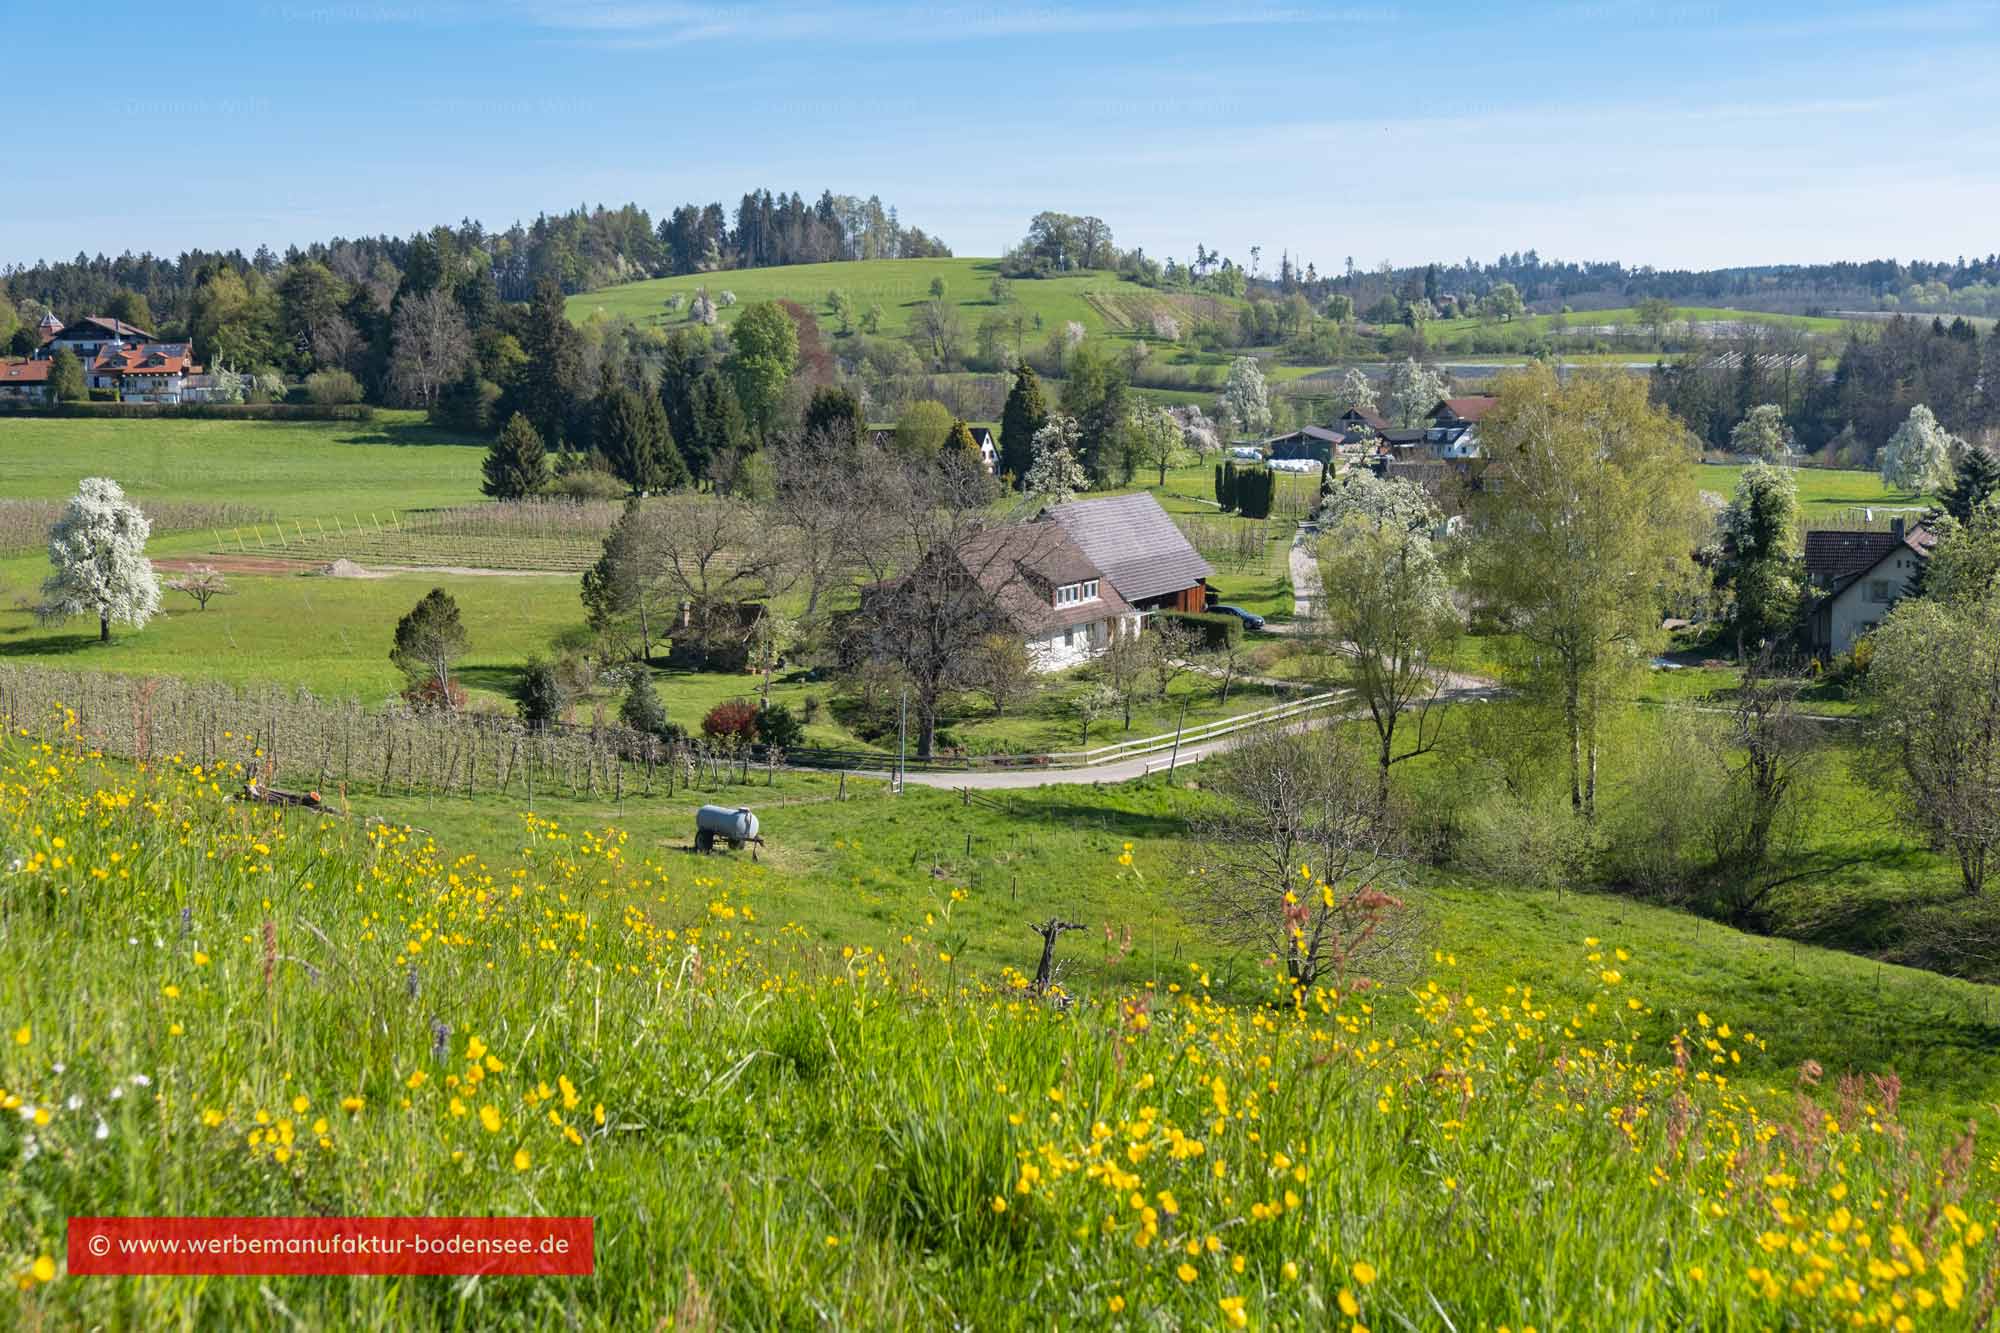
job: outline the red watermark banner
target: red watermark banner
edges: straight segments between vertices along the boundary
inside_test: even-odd
[[[67,1225],[68,1271],[75,1275],[473,1275],[477,1274],[590,1275],[594,1273],[594,1219],[587,1217],[522,1218],[518,1217],[73,1217]]]

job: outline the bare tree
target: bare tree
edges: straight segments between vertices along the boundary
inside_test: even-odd
[[[996,631],[985,636],[973,654],[967,674],[968,686],[987,695],[993,706],[995,717],[1003,716],[1014,703],[1031,695],[1036,690],[1036,675],[1026,647],[1019,635]]]
[[[830,431],[779,434],[770,449],[774,483],[770,511],[785,540],[783,557],[808,595],[802,618],[810,626],[818,623],[821,599],[852,573],[855,548],[848,534],[854,521],[855,459],[858,443],[843,426]]]
[[[1174,681],[1193,668],[1193,658],[1199,643],[1199,633],[1185,622],[1156,616],[1148,629],[1154,640],[1151,664],[1159,699],[1166,700]]]
[[[458,305],[443,290],[404,300],[397,308],[392,328],[391,384],[404,402],[427,408],[434,404],[439,391],[459,375],[471,353],[471,339]]]
[[[214,597],[231,593],[224,574],[212,565],[197,564],[189,567],[183,576],[166,581],[165,587],[190,596],[197,604],[198,610],[205,610],[209,601]]]
[[[1302,991],[1330,979],[1339,985],[1356,966],[1380,963],[1414,931],[1415,916],[1379,885],[1397,873],[1402,852],[1395,818],[1383,802],[1366,755],[1343,728],[1269,733],[1229,751],[1212,769],[1209,784],[1224,800],[1224,808],[1191,820],[1188,877],[1191,916],[1227,942],[1281,959],[1287,978]]]
[[[320,367],[353,371],[363,345],[360,334],[353,324],[340,315],[335,315],[315,325],[311,335],[311,349],[316,362]]]
[[[1738,923],[1752,923],[1773,889],[1830,868],[1809,854],[1806,826],[1812,804],[1808,784],[1818,757],[1819,725],[1801,714],[1796,705],[1802,682],[1775,672],[1769,646],[1747,665],[1729,722],[1726,745],[1719,748],[1726,775],[1722,794],[1709,821],[1712,863],[1722,907]]]
[[[1248,651],[1240,634],[1228,633],[1221,636],[1215,645],[1203,654],[1207,668],[1218,680],[1218,703],[1226,706],[1230,690],[1241,670]]]
[[[1099,678],[1115,697],[1122,712],[1123,726],[1128,732],[1131,728],[1133,703],[1150,668],[1157,641],[1146,638],[1138,630],[1118,627],[1113,630],[1111,641],[1097,659],[1096,670]]]
[[[975,541],[987,527],[997,487],[975,459],[952,453],[930,460],[872,446],[864,452],[856,491],[856,534],[866,545],[858,554],[860,564],[878,576],[863,593],[861,610],[855,621],[856,649],[863,656],[897,663],[910,686],[918,723],[918,754],[928,757],[934,746],[939,716],[947,696],[970,683],[977,651],[988,634],[1012,628],[1001,604],[1021,581],[1021,552],[1008,540]]]
[[[717,641],[748,633],[754,625],[735,613],[737,603],[781,590],[783,567],[763,516],[749,503],[732,497],[683,493],[657,499],[642,510],[643,547],[657,569],[661,588],[684,605],[697,659],[704,662]]]
[[[962,325],[956,306],[935,295],[919,307],[913,321],[914,331],[928,351],[935,369],[944,369],[961,356],[964,337]]]

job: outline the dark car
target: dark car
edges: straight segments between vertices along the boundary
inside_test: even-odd
[[[1226,604],[1217,604],[1209,608],[1210,613],[1233,616],[1241,621],[1246,628],[1253,631],[1262,630],[1266,623],[1264,618],[1239,607]]]

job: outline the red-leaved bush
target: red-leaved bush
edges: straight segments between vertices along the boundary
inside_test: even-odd
[[[757,711],[755,704],[748,699],[738,698],[717,703],[701,721],[701,732],[710,739],[732,739],[746,744],[755,738]]]

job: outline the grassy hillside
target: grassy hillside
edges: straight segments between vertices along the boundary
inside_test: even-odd
[[[529,819],[475,840],[222,802],[238,774],[105,767],[60,736],[47,750],[0,749],[0,836],[20,851],[0,964],[0,1187],[0,1246],[17,1327],[258,1325],[278,1306],[304,1327],[1017,1327],[1032,1318],[1069,1327],[1836,1327],[1984,1328],[1995,1263],[1995,1163],[1958,1121],[1908,1108],[1938,1087],[1990,1132],[1991,1026],[1968,989],[1777,949],[1618,903],[1534,893],[1441,896],[1434,949],[1384,988],[1350,976],[1296,995],[1155,924],[1175,895],[1172,868],[1143,834],[1180,795],[1144,791],[1094,829],[1059,810],[1036,826],[1065,858],[1062,897],[1017,901],[984,866],[938,861],[949,796],[806,807],[771,824],[798,868],[694,860],[660,837]],[[597,1220],[591,1280],[77,1279],[59,1261],[70,1215],[589,1215]],[[1122,960],[1071,974],[1060,1007],[1026,991],[1035,943],[1019,922],[1048,903],[1092,924],[1063,954]],[[1843,1077],[1889,1064],[1904,1081]]]
[[[881,333],[894,336],[908,332],[914,312],[929,299],[932,280],[941,278],[970,338],[982,320],[1017,307],[1029,322],[1028,341],[1041,342],[1067,321],[1081,322],[1091,335],[1148,333],[1153,311],[1173,312],[1185,328],[1202,309],[1235,307],[1235,301],[1201,295],[1161,293],[1133,284],[1111,271],[1086,271],[1045,279],[1012,281],[1009,306],[994,303],[989,289],[1000,268],[996,259],[956,258],[928,260],[876,260],[742,270],[650,280],[570,296],[566,311],[574,322],[600,314],[624,316],[636,322],[673,324],[687,321],[686,304],[698,290],[734,292],[738,305],[720,310],[721,323],[729,325],[747,302],[788,298],[814,312],[828,335],[839,330],[825,303],[829,290],[841,289],[853,300],[857,318],[873,304],[881,308]],[[682,309],[670,313],[664,304],[670,294],[682,297]]]

